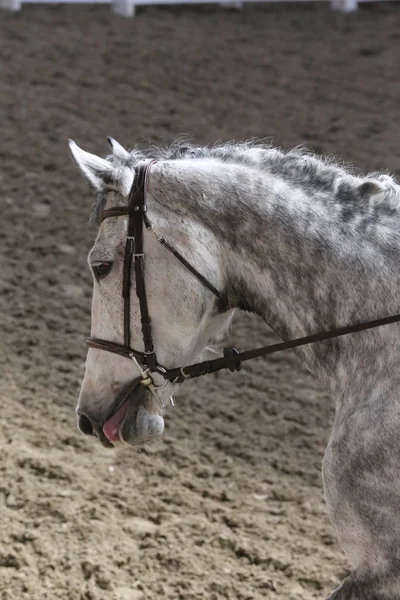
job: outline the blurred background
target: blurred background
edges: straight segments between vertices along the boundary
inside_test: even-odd
[[[364,4],[353,14],[331,12],[328,3],[257,4],[234,11],[215,6],[147,7],[138,9],[135,19],[124,19],[111,13],[109,6],[24,6],[20,13],[0,12],[0,395],[0,600],[142,600],[164,598],[171,600],[296,600],[326,597],[347,573],[347,563],[337,543],[324,507],[320,471],[332,416],[330,401],[290,352],[247,364],[240,373],[216,375],[184,385],[168,415],[164,441],[142,452],[129,448],[107,450],[77,432],[74,412],[86,354],[84,341],[90,326],[91,277],[85,260],[96,233],[87,223],[93,197],[69,156],[66,139],[72,138],[85,149],[105,156],[109,150],[105,138],[111,135],[126,147],[169,142],[184,134],[201,144],[258,137],[288,148],[303,144],[322,154],[334,155],[366,171],[382,169],[400,173],[400,82],[399,71],[400,6],[397,2]],[[266,343],[274,337],[258,319],[238,313],[232,335],[240,349]]]

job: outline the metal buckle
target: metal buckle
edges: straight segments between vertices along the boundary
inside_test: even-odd
[[[158,234],[154,229],[152,225],[150,224],[148,228],[148,230],[152,232],[155,236],[158,242],[162,242],[163,238],[163,237]]]
[[[183,367],[181,368],[180,369],[181,377],[185,380],[190,377],[190,375],[185,373],[184,371],[184,367]],[[180,377],[179,376],[175,378],[172,383],[183,383],[180,381]]]
[[[164,382],[163,384],[158,386],[154,385],[154,380],[153,383],[153,387],[154,391],[156,391],[162,389],[167,385],[168,381],[165,377],[166,369],[162,367],[158,367],[157,365],[157,372],[164,377]]]
[[[184,367],[180,369],[180,371],[182,376],[185,380],[190,376],[184,372]]]
[[[149,377],[149,373],[148,369],[144,370],[143,369],[136,358],[133,354],[134,353],[130,352],[129,356],[133,362],[134,362],[138,369],[140,373],[140,375],[142,379],[140,383],[141,384],[147,386],[151,385],[152,384],[152,380],[150,376]]]

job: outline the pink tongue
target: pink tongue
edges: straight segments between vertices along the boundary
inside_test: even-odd
[[[119,431],[119,427],[126,415],[128,410],[128,400],[126,400],[108,421],[104,424],[103,428],[103,432],[110,442],[120,441]]]

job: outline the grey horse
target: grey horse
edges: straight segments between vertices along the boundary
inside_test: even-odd
[[[91,219],[98,224],[103,210],[126,204],[138,162],[149,157],[157,159],[150,171],[147,193],[148,214],[155,231],[169,242],[219,290],[225,301],[221,302],[160,245],[151,231],[144,233],[147,296],[158,359],[166,368],[189,364],[200,358],[214,337],[223,335],[237,306],[258,314],[284,340],[400,313],[400,186],[389,174],[360,175],[302,150],[286,151],[257,143],[229,144],[209,148],[177,143],[170,148],[128,152],[112,139],[112,154],[104,160],[69,143],[72,155],[97,192]],[[335,406],[335,419],[323,462],[323,480],[328,513],[354,570],[328,600],[400,600],[400,325],[393,324],[296,349],[298,356],[330,394]],[[77,409],[81,431],[117,442],[137,444],[163,433],[163,409],[177,385],[169,382],[160,385],[157,397],[142,390],[110,416],[110,407],[136,374],[135,367],[127,358],[90,348]],[[92,335],[121,344],[123,334],[122,265],[127,229],[127,217],[108,219],[101,224],[88,260],[93,273]],[[136,296],[132,290],[131,330],[133,348],[141,348],[140,315]]]

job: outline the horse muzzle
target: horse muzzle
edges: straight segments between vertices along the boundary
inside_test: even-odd
[[[86,435],[96,436],[104,446],[111,447],[117,442],[123,442],[133,445],[143,445],[162,435],[164,428],[164,420],[160,412],[160,404],[154,394],[150,385],[145,383],[142,378],[137,378],[134,382],[120,392],[110,408],[102,414],[99,410],[91,411],[87,403],[80,400],[77,411],[78,417],[78,429]]]

